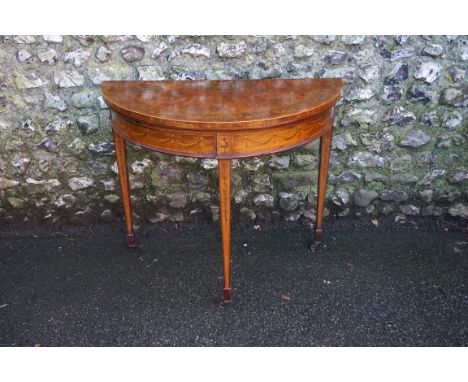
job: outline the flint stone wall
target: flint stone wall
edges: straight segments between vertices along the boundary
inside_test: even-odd
[[[31,219],[47,222],[69,222],[93,219],[111,220],[121,215],[120,195],[107,109],[99,93],[100,82],[110,79],[170,79],[175,80],[340,77],[346,81],[343,97],[337,106],[326,211],[340,216],[394,214],[397,221],[407,215],[450,215],[468,218],[468,168],[467,125],[468,87],[467,80],[468,36],[58,36],[0,36],[0,224]],[[129,164],[136,222],[182,221],[198,213],[218,219],[216,161],[166,156],[129,146]],[[242,220],[279,217],[286,220],[314,219],[318,149],[318,141],[304,147],[280,154],[233,162],[233,203]]]

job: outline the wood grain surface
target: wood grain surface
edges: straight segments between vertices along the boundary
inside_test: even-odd
[[[231,300],[232,292],[230,281],[230,232],[231,210],[230,202],[231,186],[231,159],[248,157],[284,151],[307,143],[320,137],[320,157],[315,241],[322,241],[322,224],[332,133],[334,107],[341,94],[343,83],[342,79],[277,79],[273,80],[181,81],[105,81],[101,86],[104,99],[109,106],[117,158],[127,232],[128,246],[136,245],[132,221],[132,214],[125,149],[125,141],[159,152],[176,155],[218,159],[219,194],[224,276],[223,298],[226,303]]]

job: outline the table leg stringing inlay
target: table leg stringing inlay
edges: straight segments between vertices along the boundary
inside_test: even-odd
[[[252,80],[182,81],[104,81],[101,86],[103,97],[109,108],[121,188],[127,234],[128,246],[136,246],[133,226],[126,153],[126,142],[159,152],[168,154],[201,158],[218,159],[219,196],[224,276],[224,301],[230,301],[232,294],[230,279],[231,174],[231,160],[281,152],[320,139],[320,152],[315,241],[322,241],[322,223],[332,134],[334,106],[340,97],[343,84],[342,79],[274,79]]]

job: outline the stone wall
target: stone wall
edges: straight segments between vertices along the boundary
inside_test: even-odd
[[[397,220],[407,215],[448,215],[468,217],[467,78],[468,36],[57,36],[0,36],[0,224],[13,220],[31,220],[33,216],[36,222],[70,222],[91,219],[109,220],[121,215],[118,183],[107,109],[99,93],[99,84],[105,79],[169,79],[178,80],[260,78],[340,77],[346,80],[343,98],[338,104],[331,159],[330,180],[327,196],[328,211],[339,216],[395,214]],[[131,147],[129,153],[134,204],[137,221],[183,220],[200,213],[218,219],[216,161],[166,156]],[[318,147],[317,142],[292,151],[233,163],[233,209],[244,219],[280,217],[287,220],[314,219]]]

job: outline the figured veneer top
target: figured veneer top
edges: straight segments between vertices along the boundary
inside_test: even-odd
[[[324,78],[322,79],[273,79],[251,80],[213,80],[191,81],[104,81],[101,86],[104,99],[111,109],[135,119],[159,125],[187,129],[225,128],[227,130],[239,128],[254,128],[271,127],[300,120],[314,116],[334,106],[341,94],[343,83],[342,79]]]

